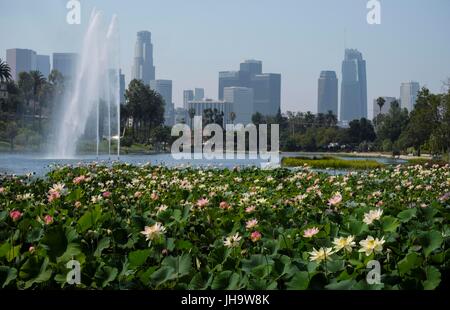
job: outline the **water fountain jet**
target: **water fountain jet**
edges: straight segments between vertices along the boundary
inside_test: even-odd
[[[113,16],[109,26],[105,27],[102,12],[93,9],[88,27],[83,39],[82,48],[80,53],[72,86],[66,89],[65,101],[61,111],[61,116],[57,121],[57,135],[53,146],[52,157],[59,158],[75,158],[78,142],[88,135],[88,129],[90,122],[96,122],[90,126],[95,128],[96,157],[100,156],[100,144],[103,137],[99,133],[105,128],[104,115],[107,120],[106,129],[108,144],[108,155],[111,156],[112,131],[115,126],[118,132],[117,145],[117,157],[120,157],[120,106],[119,73],[120,62],[119,49],[118,23],[117,16]],[[99,108],[101,104],[106,104],[106,116],[104,109]],[[90,116],[95,114],[95,120]],[[118,114],[113,117],[112,113]]]

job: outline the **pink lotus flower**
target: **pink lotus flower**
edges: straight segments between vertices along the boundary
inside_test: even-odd
[[[256,242],[261,239],[262,235],[259,231],[254,231],[253,233],[252,231],[250,238],[252,242]]]
[[[138,199],[142,196],[142,193],[138,191],[134,193],[134,197]]]
[[[256,206],[252,205],[252,206],[246,208],[245,211],[247,213],[251,213],[255,211],[256,210]]]
[[[157,193],[153,192],[152,193],[150,197],[152,200],[158,200],[159,197]]]
[[[79,176],[73,179],[73,183],[78,185],[79,184],[85,181],[86,181],[86,177],[84,175],[80,175],[82,176]]]
[[[10,212],[10,217],[13,221],[17,221],[21,218],[23,214],[19,211],[18,210],[14,210]]]
[[[209,200],[204,198],[202,198],[198,200],[196,204],[198,207],[202,208],[206,206],[209,202]]]
[[[258,225],[258,221],[255,219],[253,219],[246,222],[246,229],[250,230],[257,226]]]
[[[0,187],[0,194],[4,193],[5,191],[6,193],[6,189],[4,187]]]
[[[109,198],[111,196],[111,192],[107,191],[102,193],[103,198]]]
[[[221,209],[227,210],[231,208],[231,207],[227,202],[223,201],[222,201],[219,206]]]
[[[60,198],[60,193],[57,191],[49,191],[49,195],[47,196],[49,203],[50,203],[59,198]]]
[[[31,253],[34,253],[35,251],[35,247],[34,246],[30,246],[28,250],[30,254]]]
[[[80,208],[81,206],[81,202],[80,201],[76,201],[75,204],[75,208]]]
[[[305,230],[304,231],[303,237],[307,238],[311,238],[319,232],[319,229],[317,227],[313,227]]]
[[[54,220],[52,216],[51,215],[47,215],[44,217],[44,221],[46,225],[48,225],[52,223],[53,223]]]
[[[337,194],[328,200],[328,205],[334,206],[340,204],[342,201],[342,195],[339,193],[337,193]]]

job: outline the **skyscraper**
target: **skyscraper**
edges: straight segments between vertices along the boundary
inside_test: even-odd
[[[416,82],[410,81],[412,82],[402,83],[401,86],[400,91],[401,109],[406,108],[409,112],[413,110],[417,100],[419,89],[420,91],[420,86],[418,82]]]
[[[36,70],[37,70],[47,79],[50,73],[50,56],[46,55],[37,55],[36,58]]]
[[[194,100],[198,101],[203,100],[205,96],[204,95],[204,88],[195,88],[194,95]]]
[[[340,117],[340,121],[351,121],[355,119],[367,118],[367,91],[366,68],[366,62],[359,51],[355,49],[345,49],[345,58],[342,64],[341,102]]]
[[[161,95],[164,101],[164,110],[165,125],[169,126],[173,126],[174,110],[172,99],[172,80],[165,80],[159,79],[161,80],[150,80],[150,88],[154,90]]]
[[[322,71],[319,78],[318,83],[318,113],[326,114],[330,111],[337,116],[338,114],[338,80],[335,71]]]
[[[57,70],[58,71],[63,75],[66,80],[71,80],[75,78],[77,62],[78,62],[78,54],[74,53],[53,53],[53,70]]]
[[[258,112],[266,116],[275,116],[280,109],[281,95],[281,75],[272,73],[265,73],[252,76],[250,85],[254,92],[254,113]]]
[[[135,49],[131,75],[132,79],[136,79],[141,80],[148,85],[151,80],[155,80],[155,68],[153,62],[153,46],[151,42],[151,33],[148,31],[141,31],[137,33],[137,40],[135,45]]]
[[[247,60],[240,64],[240,71],[225,71],[219,72],[219,89],[218,94],[219,100],[224,100],[224,88],[229,87],[244,87],[253,89],[254,95],[254,113],[258,112],[264,115],[276,115],[280,108],[281,96],[281,75],[272,73],[262,73],[262,62],[255,60]]]
[[[6,54],[6,60],[8,64],[11,69],[11,75],[13,79],[17,81],[21,72],[29,72],[37,69],[37,61],[36,52],[32,50],[28,49],[20,49],[16,48],[14,49],[7,49]]]
[[[234,124],[242,124],[246,125],[252,123],[252,116],[254,113],[254,106],[253,89],[242,87],[225,87],[224,90],[224,101],[232,103],[232,110],[235,114]]]
[[[184,90],[183,93],[183,108],[187,110],[188,108],[188,102],[194,100],[194,91],[192,90]]]

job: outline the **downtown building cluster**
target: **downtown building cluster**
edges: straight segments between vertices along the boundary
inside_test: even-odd
[[[219,78],[218,99],[212,99],[206,98],[204,88],[199,88],[183,90],[183,106],[175,109],[175,104],[172,100],[172,80],[164,79],[156,79],[155,68],[153,60],[153,46],[151,40],[151,33],[147,31],[141,31],[137,34],[131,79],[139,79],[161,95],[164,101],[165,115],[165,125],[171,126],[177,123],[189,123],[194,116],[202,116],[207,109],[223,115],[223,124],[233,123],[251,124],[253,114],[259,113],[265,116],[274,116],[280,111],[281,97],[281,75],[272,73],[262,73],[262,61],[252,60],[247,60],[240,64],[240,70],[219,72]]]

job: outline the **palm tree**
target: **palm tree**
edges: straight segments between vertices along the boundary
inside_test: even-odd
[[[12,78],[11,74],[11,70],[8,64],[5,62],[0,58],[0,82],[8,82]]]
[[[386,101],[383,97],[379,97],[376,101],[376,102],[380,109],[380,115],[382,112],[382,108],[384,105]]]

